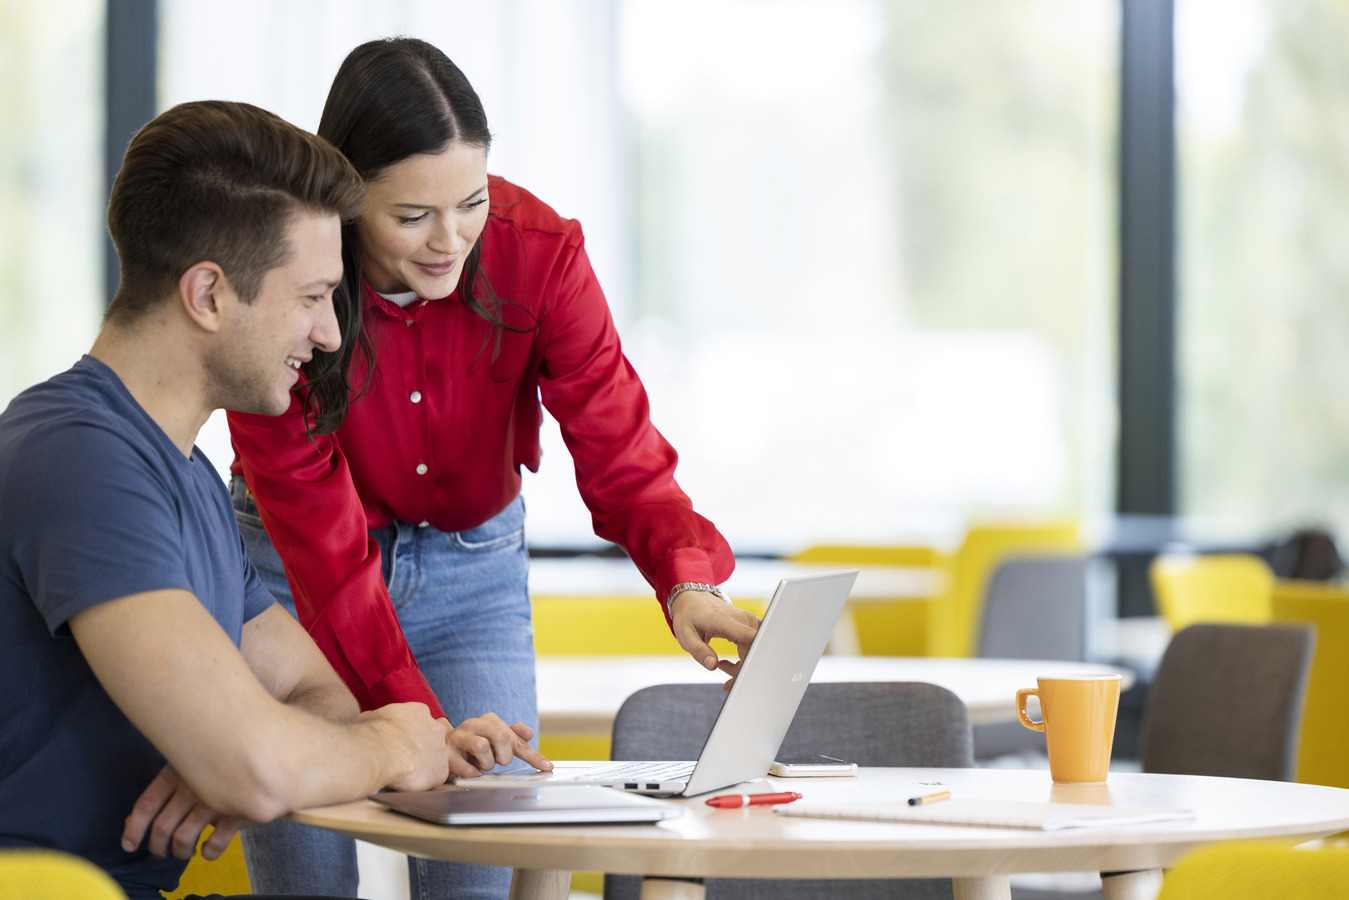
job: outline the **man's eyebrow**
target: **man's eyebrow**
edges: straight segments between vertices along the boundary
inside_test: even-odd
[[[321,278],[301,285],[299,289],[304,292],[320,289],[326,290],[334,288],[342,282],[340,277],[336,280]]]

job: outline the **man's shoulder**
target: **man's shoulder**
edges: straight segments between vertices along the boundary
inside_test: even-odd
[[[21,512],[31,525],[36,517],[92,514],[115,506],[125,493],[151,486],[150,493],[162,496],[172,492],[172,475],[159,440],[146,427],[144,414],[127,393],[95,373],[71,370],[23,392],[0,416],[0,507]]]
[[[75,373],[71,370],[21,393],[0,416],[0,467],[8,481],[11,474],[20,471],[30,472],[68,463],[71,456],[89,461],[117,456],[121,452],[131,451],[146,440],[143,429],[121,398],[104,383]]]

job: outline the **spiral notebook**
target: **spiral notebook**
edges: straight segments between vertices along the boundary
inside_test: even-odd
[[[841,803],[816,803],[802,802],[773,808],[779,815],[794,816],[1041,830],[1119,826],[1194,819],[1195,811],[1186,809],[971,799],[954,799],[926,805],[911,806],[904,800],[868,801]]]

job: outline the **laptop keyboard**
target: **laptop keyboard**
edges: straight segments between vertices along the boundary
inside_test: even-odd
[[[645,782],[652,781],[677,781],[686,780],[692,773],[695,766],[695,762],[628,762],[592,769],[586,773],[586,780],[628,780]]]

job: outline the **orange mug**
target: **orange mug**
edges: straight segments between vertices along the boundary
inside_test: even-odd
[[[1121,684],[1120,674],[1084,675],[1038,676],[1038,688],[1018,690],[1016,696],[1017,715],[1024,727],[1045,733],[1051,776],[1054,783],[1097,783],[1106,781],[1108,772]],[[1042,721],[1032,721],[1025,710],[1028,696],[1037,696],[1042,710]]]

